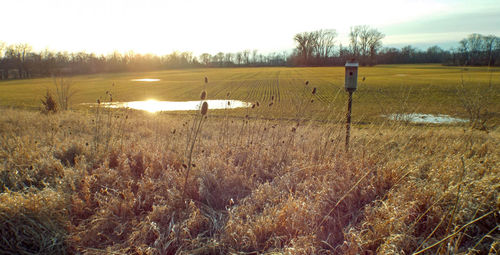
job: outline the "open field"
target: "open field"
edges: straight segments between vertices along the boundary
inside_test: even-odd
[[[76,106],[74,111],[43,113],[37,109],[46,86],[51,88],[52,80],[46,79],[0,82],[0,253],[11,254],[415,254],[497,254],[500,250],[499,218],[500,200],[500,131],[498,127],[498,68],[489,73],[483,68],[462,69],[425,65],[361,68],[359,90],[355,93],[354,119],[349,150],[345,151],[343,68],[276,68],[183,70],[135,74],[115,74],[73,77],[77,90],[75,105],[106,98],[106,90],[112,91],[115,101],[140,100],[154,98],[158,100],[197,100],[205,86],[203,82],[205,75],[210,80],[206,87],[209,99],[236,99],[261,102],[260,106],[247,109],[192,112],[185,114],[153,114],[128,109]],[[493,116],[482,130],[463,124],[439,125],[410,125],[381,118],[382,114],[410,112],[441,113],[467,117],[466,110],[475,109],[481,105],[481,116]],[[138,78],[160,78],[158,83],[141,83],[129,81]],[[462,96],[464,91],[472,92],[475,97]],[[319,93],[310,93],[315,86]]]
[[[268,105],[274,96],[273,108],[265,111],[268,117],[281,118],[294,118],[306,101],[313,99],[314,103],[308,105],[308,110],[304,114],[324,119],[333,115],[342,115],[345,110],[346,94],[343,90],[344,78],[344,67],[295,68],[275,67],[271,68],[223,68],[176,70],[158,72],[103,74],[71,77],[76,93],[73,99],[73,108],[79,108],[81,103],[95,103],[97,99],[106,100],[106,91],[112,91],[114,101],[135,101],[152,99],[178,101],[199,99],[200,92],[205,89],[204,76],[210,80],[206,87],[209,99],[229,99],[234,99],[252,102],[258,101],[264,105]],[[500,101],[500,68],[471,67],[465,68],[434,65],[387,65],[372,67],[359,67],[359,87],[354,96],[353,118],[354,122],[379,121],[382,114],[415,112],[467,117],[465,110],[460,107],[463,100],[460,93],[465,92],[473,99],[480,101],[488,101],[488,110],[494,114],[493,122],[499,123]],[[37,109],[47,88],[54,89],[53,80],[49,78],[0,82],[0,106],[11,106],[32,109]],[[148,78],[161,79],[157,82],[137,82],[132,79]],[[237,110],[230,113],[239,117],[244,110]],[[314,86],[318,93],[312,98],[310,92]],[[310,81],[309,86],[305,87],[305,81]]]

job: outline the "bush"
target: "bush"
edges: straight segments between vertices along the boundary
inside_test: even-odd
[[[58,111],[58,107],[57,103],[50,92],[47,90],[43,100],[41,100],[43,107],[42,112],[47,113],[55,113]]]

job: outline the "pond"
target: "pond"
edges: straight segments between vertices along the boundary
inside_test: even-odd
[[[146,101],[115,102],[106,102],[101,104],[105,107],[114,108],[127,108],[147,111],[152,113],[164,111],[178,111],[199,110],[200,106],[203,101],[166,101],[148,100]],[[208,104],[208,109],[231,109],[249,107],[251,106],[251,103],[246,102],[237,100],[205,100]]]
[[[144,82],[155,82],[160,81],[160,79],[146,78],[143,78],[139,79],[132,79],[129,81]]]
[[[391,120],[402,121],[406,121],[416,123],[424,123],[443,124],[458,123],[462,123],[467,122],[467,120],[459,118],[449,116],[449,115],[440,114],[436,115],[430,114],[414,113],[410,113],[408,114],[392,114],[386,117],[390,119]]]

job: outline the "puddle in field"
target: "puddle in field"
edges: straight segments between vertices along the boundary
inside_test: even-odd
[[[152,113],[164,111],[178,111],[195,110],[199,110],[200,106],[203,101],[164,101],[149,100],[145,101],[117,102],[109,102],[101,103],[104,107],[115,108],[127,108],[147,111]],[[230,109],[246,107],[250,107],[252,105],[247,102],[236,100],[205,100],[208,104],[208,109]]]
[[[407,74],[397,74],[394,76],[403,77],[407,76]]]
[[[443,124],[456,123],[461,122],[459,123],[467,122],[467,120],[459,118],[452,117],[448,115],[440,114],[436,115],[430,114],[415,113],[412,113],[408,114],[392,114],[386,117],[390,119],[391,120],[402,121],[406,121],[416,123],[424,123]]]
[[[146,78],[143,78],[139,79],[131,79],[131,81],[144,82],[156,82],[161,80],[159,79]]]

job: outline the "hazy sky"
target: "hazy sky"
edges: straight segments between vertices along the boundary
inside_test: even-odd
[[[346,45],[350,26],[365,24],[377,29],[387,35],[383,40],[384,46],[401,46],[410,44],[419,47],[426,47],[437,44],[445,48],[453,46],[461,39],[472,32],[500,35],[500,0],[494,0],[370,0],[362,1],[348,0],[342,1],[296,0],[258,0],[248,1],[226,0],[185,0],[181,1],[157,0],[2,0],[0,14],[0,40],[10,44],[22,42],[31,44],[36,51],[44,49],[106,53],[116,50],[123,52],[130,50],[140,53],[150,53],[163,54],[176,50],[183,51],[191,51],[197,55],[201,53],[233,52],[248,49],[257,49],[262,52],[282,51],[294,48],[293,35],[299,32],[321,29],[336,29],[339,35],[338,41]]]

